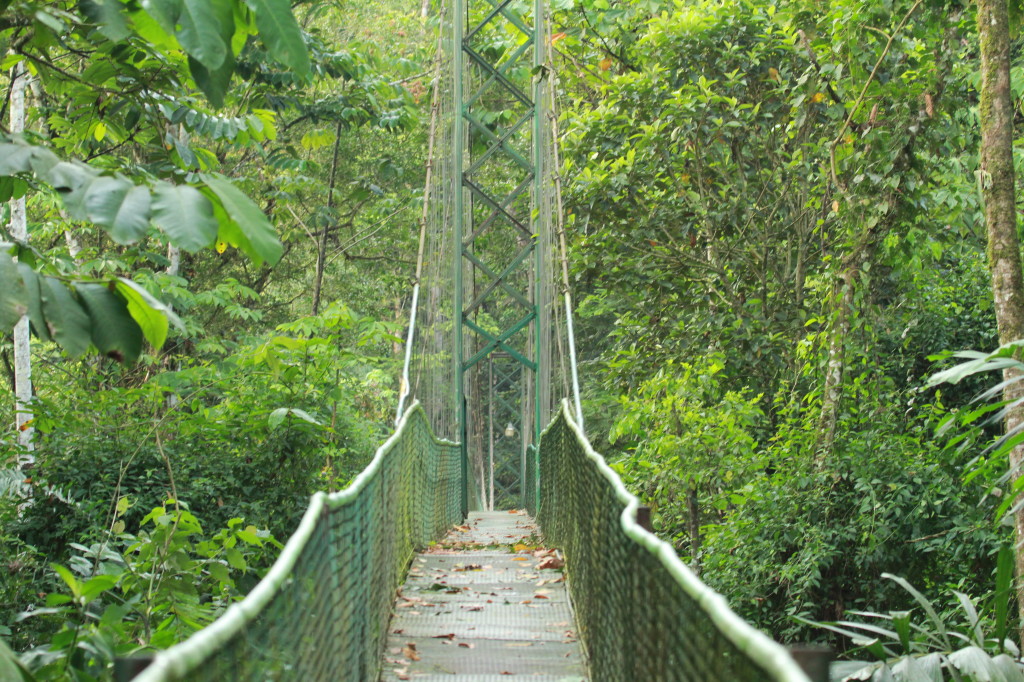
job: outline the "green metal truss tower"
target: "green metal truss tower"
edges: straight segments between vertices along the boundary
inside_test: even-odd
[[[453,142],[455,197],[454,217],[455,339],[455,379],[466,475],[464,508],[508,508],[522,506],[522,476],[528,455],[539,441],[544,401],[543,353],[545,260],[542,251],[547,238],[548,221],[544,209],[545,105],[546,71],[544,61],[544,0],[452,0],[454,120]]]

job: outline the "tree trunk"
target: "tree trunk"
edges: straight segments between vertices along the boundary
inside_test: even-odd
[[[20,459],[21,468],[28,468],[35,464],[33,437],[34,429],[27,424],[34,418],[30,405],[33,393],[31,380],[30,329],[28,315],[21,318],[14,329],[14,350],[16,409],[16,425],[19,436],[19,444],[26,450]],[[26,115],[25,98],[28,75],[23,65],[19,64],[14,68],[12,76],[14,80],[11,96],[11,106],[10,125],[12,133],[24,133]],[[26,243],[28,239],[25,197],[12,201],[10,230],[14,239]]]
[[[857,273],[855,267],[851,265],[844,270],[839,279],[839,286],[836,292],[837,304],[829,340],[828,360],[825,375],[819,424],[818,446],[815,461],[816,466],[822,466],[834,446],[842,399],[846,359],[845,346],[852,327],[853,304]]]
[[[1024,281],[1022,277],[1019,240],[1017,234],[1015,212],[1015,180],[1012,151],[1013,135],[1013,110],[1010,85],[1010,49],[1008,7],[1005,0],[978,0],[977,16],[980,42],[981,70],[980,108],[982,193],[988,242],[988,257],[999,335],[1001,344],[1020,339],[1024,334]],[[1024,614],[1024,553],[1019,544],[1024,537],[1024,509],[1015,512],[1014,524],[1018,543],[1016,551],[1017,598],[1020,611]],[[1010,453],[1009,462],[1014,480],[1020,476],[1019,467],[1024,456],[1024,447],[1019,446]],[[1024,421],[1024,409],[1019,407],[1006,414],[1005,427],[1008,431]],[[1024,383],[1018,382],[1004,388],[1004,399],[1012,400],[1024,395]],[[1010,378],[1019,372],[1007,369],[1003,378]]]
[[[328,217],[324,220],[317,244],[317,257],[311,314],[314,316],[318,315],[320,306],[324,271],[326,263],[326,255],[328,234],[331,221],[331,216],[334,205],[334,198],[342,124],[340,119],[336,126],[336,138],[334,146],[332,164],[329,179],[328,195],[327,199]]]

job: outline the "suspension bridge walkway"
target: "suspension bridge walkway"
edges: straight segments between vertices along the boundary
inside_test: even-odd
[[[395,431],[351,485],[341,492],[316,494],[274,566],[248,596],[190,639],[158,654],[136,679],[140,682],[253,681],[500,680],[515,679],[612,682],[809,680],[786,650],[739,618],[679,560],[674,550],[638,523],[638,503],[585,437],[579,385],[558,153],[557,86],[545,0],[445,0],[437,3],[439,32],[423,211]]]
[[[808,680],[786,650],[739,618],[678,559],[672,547],[637,525],[637,501],[582,435],[565,402],[542,436],[533,476],[525,483],[527,510],[462,514],[460,447],[433,436],[422,406],[414,403],[365,471],[343,492],[315,495],[299,527],[268,574],[244,600],[231,606],[220,619],[181,644],[157,654],[137,682],[253,680],[342,681],[470,679],[474,680],[721,681]]]

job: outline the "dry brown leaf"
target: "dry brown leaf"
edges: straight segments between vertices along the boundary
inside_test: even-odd
[[[549,556],[540,562],[537,567],[539,569],[560,569],[564,567],[564,561],[556,556]]]
[[[412,661],[420,661],[420,656],[416,649],[416,644],[413,642],[408,642],[402,650],[404,656]]]
[[[432,638],[452,640],[457,636],[453,633],[448,633],[446,634],[441,634],[432,636]]]
[[[474,644],[466,642],[461,642],[457,644],[459,647],[472,649],[473,647],[474,649]]]

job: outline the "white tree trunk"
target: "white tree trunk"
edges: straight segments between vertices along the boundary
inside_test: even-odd
[[[34,430],[28,423],[32,420],[31,404],[32,394],[30,344],[30,332],[28,316],[23,316],[14,328],[14,352],[16,407],[16,424],[19,436],[19,443],[26,449],[20,460],[21,467],[30,467],[35,463],[33,438]],[[14,133],[22,133],[25,129],[26,110],[25,103],[26,84],[29,77],[23,65],[18,63],[12,74],[14,80],[11,96],[10,130]],[[28,240],[25,197],[12,201],[10,233],[17,240],[24,242]]]
[[[169,264],[166,269],[166,273],[173,276],[178,276],[180,272],[181,251],[179,247],[172,245],[168,245],[168,256]]]

